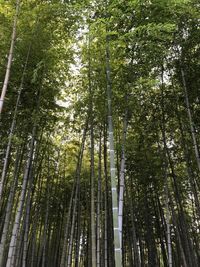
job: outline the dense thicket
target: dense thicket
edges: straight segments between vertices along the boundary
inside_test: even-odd
[[[200,153],[199,149],[200,111],[199,101],[200,75],[200,29],[199,0],[147,0],[77,1],[1,0],[0,5],[0,87],[2,87],[0,121],[0,267],[68,267],[72,266],[113,267],[127,266],[196,267],[200,265],[199,229],[200,223]]]

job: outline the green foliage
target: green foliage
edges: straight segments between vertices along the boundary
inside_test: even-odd
[[[89,122],[80,178],[80,229],[81,242],[89,244],[90,190],[91,163],[90,154],[90,121],[93,114],[95,156],[95,199],[97,196],[98,159],[100,134],[102,138],[102,199],[102,223],[105,218],[105,197],[110,210],[110,189],[108,169],[109,165],[106,160],[108,156],[107,139],[106,50],[106,37],[109,41],[112,91],[112,102],[117,168],[119,177],[121,155],[123,144],[123,127],[124,113],[128,114],[127,138],[125,143],[126,161],[124,217],[124,236],[133,237],[133,223],[135,222],[136,246],[140,247],[140,258],[149,266],[168,266],[164,259],[167,254],[166,236],[166,186],[168,194],[174,266],[178,267],[184,265],[179,251],[181,242],[186,259],[199,257],[199,238],[198,234],[199,216],[198,206],[199,190],[199,175],[185,100],[181,68],[184,70],[192,119],[198,144],[200,140],[199,135],[200,126],[199,117],[200,113],[199,102],[200,66],[199,59],[200,49],[199,2],[195,0],[133,0],[129,1],[121,0],[108,1],[106,7],[104,1],[42,1],[36,0],[28,1],[22,0],[17,26],[17,35],[5,108],[1,118],[0,168],[2,168],[19,88],[28,52],[30,50],[19,103],[9,162],[9,168],[4,193],[5,198],[1,214],[5,215],[5,205],[12,182],[18,148],[24,143],[24,151],[21,151],[21,162],[18,168],[19,183],[15,195],[15,208],[19,196],[33,128],[36,124],[35,149],[30,173],[33,177],[32,205],[30,219],[31,230],[36,227],[36,243],[39,252],[44,229],[47,204],[49,200],[48,238],[49,248],[46,252],[49,258],[51,250],[60,255],[63,244],[64,225],[74,181],[77,177],[77,165],[83,132],[87,118]],[[0,1],[0,86],[3,82],[12,29],[13,18],[15,11],[15,1]],[[133,240],[126,238],[123,247],[125,266],[130,266],[128,260],[134,248]],[[86,259],[89,249],[81,243],[81,252]],[[185,237],[194,248],[187,251]],[[153,259],[160,258],[160,263],[151,264],[151,255]],[[59,246],[54,250],[55,239],[59,239]],[[31,250],[34,242],[29,232]],[[89,112],[92,98],[93,113]],[[101,225],[101,234],[106,228]],[[113,254],[109,252],[110,262]],[[110,251],[113,244],[109,241]],[[84,266],[90,266],[87,261]]]

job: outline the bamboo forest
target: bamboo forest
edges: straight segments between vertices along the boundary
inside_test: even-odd
[[[200,267],[200,4],[199,0],[0,0],[0,267]]]

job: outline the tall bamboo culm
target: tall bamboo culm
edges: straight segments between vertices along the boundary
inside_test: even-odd
[[[122,265],[122,253],[120,243],[120,232],[118,220],[118,203],[116,174],[115,159],[114,140],[113,129],[112,108],[112,98],[111,94],[112,90],[111,76],[110,59],[109,38],[109,33],[107,29],[106,28],[107,33],[106,38],[106,69],[107,91],[108,113],[108,132],[109,138],[110,170],[111,181],[112,201],[113,225],[114,236],[115,264],[116,267],[121,267]]]

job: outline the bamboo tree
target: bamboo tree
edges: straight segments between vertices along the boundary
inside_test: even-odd
[[[200,157],[198,145],[196,135],[194,123],[192,117],[192,115],[189,100],[187,87],[185,78],[185,74],[183,69],[181,66],[181,74],[183,85],[184,92],[186,105],[189,121],[190,129],[192,137],[194,148],[197,164],[199,170],[200,172]]]
[[[90,130],[91,150],[90,156],[91,160],[91,172],[90,176],[91,186],[91,245],[92,259],[92,263],[91,263],[93,267],[96,267],[97,264],[96,259],[96,234],[95,215],[95,204],[94,206],[95,199],[94,180],[95,182],[94,162],[94,127],[93,123],[94,119],[93,112],[94,112],[93,107],[93,93],[91,79],[91,45],[90,28],[90,24],[89,27],[89,46],[88,50],[89,55],[88,74],[89,90],[90,104],[89,110],[90,118]]]
[[[103,145],[103,154],[104,172],[105,180],[104,205],[104,266],[107,267],[108,265],[108,185],[107,187],[108,179],[107,161],[107,144],[106,146],[107,138],[107,128],[105,124],[104,125]]]
[[[38,145],[36,150],[35,148],[35,155],[34,161],[36,161],[32,163],[30,168],[29,179],[27,187],[27,195],[25,203],[24,222],[24,227],[22,227],[23,235],[23,241],[20,249],[17,249],[20,251],[21,257],[19,257],[19,253],[20,252],[16,253],[19,259],[18,262],[21,263],[22,261],[22,266],[25,267],[28,265],[28,254],[29,236],[31,225],[30,218],[31,220],[31,208],[33,203],[34,193],[35,193],[34,188],[34,179],[36,184],[38,178],[41,174],[41,167],[43,162],[44,156],[44,152],[40,153],[42,152],[41,151],[40,146]],[[41,161],[39,163],[37,168],[36,169],[36,164],[38,160],[39,154],[41,153]],[[39,138],[39,143],[41,143],[43,135],[43,130]]]
[[[8,166],[9,158],[11,150],[11,146],[14,133],[16,124],[17,115],[19,103],[20,101],[21,93],[23,89],[24,81],[29,58],[30,52],[30,45],[29,47],[26,58],[22,76],[21,78],[21,82],[19,87],[17,100],[16,103],[13,117],[9,135],[8,140],[7,148],[6,149],[6,153],[4,161],[3,168],[1,176],[0,185],[0,202],[2,198],[2,197],[4,182],[6,177]]]
[[[167,234],[167,238],[168,258],[168,266],[171,267],[172,267],[173,262],[172,261],[172,251],[171,236],[170,219],[169,204],[168,206],[169,201],[168,190],[168,184],[167,165],[167,152],[166,133],[166,124],[165,111],[164,92],[164,70],[162,66],[161,83],[161,103],[162,123],[162,127],[161,125],[162,131],[162,135],[164,146],[164,180],[165,178],[164,185],[165,198],[166,216],[166,220]]]
[[[107,234],[108,230],[107,228],[108,222],[108,217],[107,212],[108,214],[107,207],[107,194],[105,189],[104,204],[104,214],[105,212],[104,217],[104,266],[108,267],[106,266],[108,266],[108,232]]]
[[[134,213],[135,212],[134,207],[133,199],[133,195],[131,191],[132,186],[131,185],[133,182],[131,178],[128,182],[127,180],[125,184],[127,188],[126,192],[127,202],[128,203],[129,203],[128,207],[130,211],[131,221],[131,227],[132,231],[131,235],[133,243],[133,247],[134,259],[135,266],[141,267],[141,262],[140,258],[142,258],[142,254],[141,256],[138,249],[138,244],[136,233],[136,225]],[[130,194],[129,192],[130,189]]]
[[[37,123],[36,118],[33,125],[32,135],[31,138],[29,151],[28,154],[23,177],[22,186],[17,209],[15,216],[14,223],[11,236],[9,247],[7,260],[6,267],[14,267],[15,259],[15,254],[17,242],[17,240],[20,228],[20,222],[22,218],[24,208],[25,204],[25,201],[27,193],[27,185],[31,186],[33,185],[29,184],[29,179],[31,167],[33,163],[33,159],[35,148],[35,143],[36,133]],[[38,114],[40,102],[40,96],[41,92],[39,90],[37,93],[37,100],[35,114]]]
[[[117,192],[116,171],[115,164],[114,143],[113,127],[112,112],[112,98],[111,94],[112,90],[111,77],[110,60],[109,39],[109,33],[107,30],[106,43],[106,70],[107,86],[107,90],[108,112],[108,127],[109,143],[110,163],[110,167],[112,198],[112,203],[113,221],[114,241],[115,259],[115,263],[116,267],[118,267],[122,266],[122,259],[120,241],[120,233],[118,219],[118,209]]]
[[[78,206],[77,216],[77,220],[76,225],[77,223],[76,235],[76,239],[75,254],[75,267],[79,267],[79,262],[80,246],[80,236],[81,220],[81,205]],[[78,199],[78,203],[80,203],[80,190],[79,192]]]
[[[25,147],[25,143],[20,146],[19,146],[16,157],[16,159],[14,171],[14,177],[12,185],[10,190],[8,199],[6,207],[5,215],[5,219],[3,224],[3,228],[1,237],[0,250],[0,266],[4,266],[5,256],[6,243],[8,236],[9,227],[11,219],[12,212],[12,208],[14,204],[14,198],[17,184],[19,176],[19,171],[21,167],[22,163],[22,159],[24,154]]]
[[[49,148],[48,151],[48,163],[47,180],[47,186],[46,191],[47,196],[46,203],[46,211],[45,216],[44,227],[43,244],[43,248],[42,263],[42,267],[45,267],[46,259],[47,242],[47,234],[48,226],[49,214],[50,198],[50,188],[51,184],[50,177],[50,161],[49,156],[50,158],[49,152]]]
[[[127,110],[126,110],[123,121],[123,129],[122,146],[122,151],[120,171],[120,181],[119,198],[119,213],[118,217],[119,223],[120,239],[121,247],[122,249],[122,245],[123,221],[123,208],[124,198],[124,194],[125,180],[124,182],[125,176],[125,147],[127,128]]]
[[[180,108],[177,95],[176,94],[174,87],[174,81],[172,77],[171,80],[173,92],[173,94],[175,98],[176,102],[175,110],[176,110],[177,119],[179,126],[181,137],[181,141],[184,153],[185,162],[186,162],[187,171],[191,186],[191,189],[195,199],[195,203],[197,211],[198,216],[200,217],[200,206],[197,192],[197,188],[195,176],[194,172],[191,166],[191,162],[189,148],[187,143],[185,139],[185,135],[184,132],[182,119],[180,115]]]
[[[16,3],[16,9],[15,14],[13,27],[11,41],[10,50],[9,52],[7,65],[6,72],[2,89],[1,93],[0,102],[0,117],[1,115],[3,106],[6,93],[9,81],[11,67],[12,63],[14,47],[15,43],[16,36],[17,22],[19,12],[20,4],[20,0],[17,0]]]
[[[80,178],[82,163],[83,155],[85,144],[86,137],[88,126],[88,118],[87,118],[83,132],[82,141],[79,154],[76,171],[76,178],[75,176],[76,182],[75,194],[74,197],[73,202],[72,219],[71,228],[69,242],[67,256],[67,266],[69,267],[71,266],[72,256],[73,242],[74,234],[75,222],[77,210],[78,200],[78,196],[80,188]]]
[[[71,215],[73,200],[74,192],[76,183],[75,183],[76,181],[74,180],[73,188],[71,193],[69,205],[67,215],[67,219],[64,232],[64,236],[62,252],[61,259],[60,267],[64,267],[65,265],[66,259],[68,238],[70,223]]]
[[[27,261],[28,245],[29,228],[30,226],[30,216],[31,200],[31,191],[32,187],[31,185],[28,191],[26,203],[26,209],[24,217],[25,217],[24,222],[24,228],[25,228],[24,232],[23,249],[22,266],[25,267],[27,266]],[[33,175],[32,173],[31,176]],[[30,172],[31,174],[31,171]]]
[[[102,176],[102,170],[101,166],[102,162],[101,163],[102,151],[101,147],[102,145],[101,136],[101,132],[100,130],[99,151],[99,155],[98,172],[98,184],[97,201],[97,267],[100,267],[101,265],[101,241],[101,210],[102,188],[102,182],[101,184]]]
[[[30,170],[32,163],[32,159],[34,151],[35,140],[36,130],[36,125],[34,125],[33,129],[31,142],[30,144],[30,148],[28,156],[24,174],[21,192],[19,200],[19,206],[18,206],[16,214],[10,242],[6,267],[10,267],[14,266],[15,259],[14,259],[13,255],[16,248],[17,237],[19,232],[20,222],[22,216],[23,210],[26,194],[27,185],[29,176]]]

